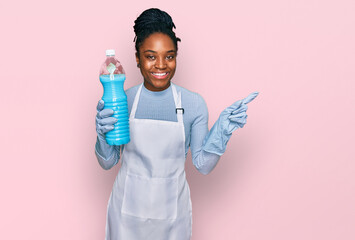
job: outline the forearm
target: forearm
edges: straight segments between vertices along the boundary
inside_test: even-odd
[[[203,150],[202,150],[198,153],[200,154],[196,154],[193,159],[193,163],[197,170],[201,173],[205,175],[209,174],[215,167],[217,164],[220,158],[220,156],[216,154],[207,152]]]
[[[103,169],[108,170],[118,163],[120,156],[120,146],[112,146],[107,144],[105,140],[97,136],[97,140],[95,146],[95,153],[98,161],[100,165]]]
[[[208,114],[207,107],[204,101],[201,101],[199,106],[195,111],[198,115],[192,125],[191,130],[191,140],[190,144],[192,156],[192,160],[195,167],[199,172],[205,175],[210,173],[215,167],[220,159],[220,155],[213,152],[205,151],[204,147],[206,143],[206,140],[211,133],[208,129]],[[214,134],[211,135],[214,136]]]
[[[231,133],[226,131],[221,123],[221,119],[218,119],[206,136],[203,142],[203,146],[202,147],[203,151],[217,155],[221,156],[225,151],[226,149],[227,144],[232,134]]]

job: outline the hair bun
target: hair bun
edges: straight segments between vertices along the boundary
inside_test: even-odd
[[[170,15],[165,12],[160,10],[160,9],[155,8],[151,8],[144,11],[135,21],[134,31],[137,35],[145,29],[148,28],[153,28],[157,27],[162,28],[166,28],[172,30],[174,29],[172,28],[176,28]]]
[[[139,47],[148,36],[153,33],[158,32],[164,33],[170,37],[174,43],[177,52],[178,49],[177,42],[182,40],[176,36],[173,29],[176,28],[170,15],[164,11],[156,8],[150,8],[141,13],[138,17],[134,22],[135,23],[134,27],[135,37],[134,39],[136,51],[139,52]]]

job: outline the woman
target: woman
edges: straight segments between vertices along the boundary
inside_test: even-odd
[[[207,174],[213,169],[224,152],[228,141],[233,131],[246,123],[246,104],[255,98],[257,93],[252,94],[223,111],[212,129],[208,132],[208,114],[206,105],[201,96],[176,85],[171,82],[176,69],[176,60],[178,48],[177,43],[180,39],[176,37],[173,31],[175,26],[170,16],[165,12],[158,9],[147,9],[136,19],[134,28],[136,36],[135,41],[137,66],[140,70],[143,77],[143,84],[131,88],[126,91],[130,116],[130,127],[131,141],[123,146],[110,146],[105,143],[105,133],[113,129],[113,125],[117,120],[111,117],[113,111],[108,109],[102,110],[105,104],[100,100],[97,109],[96,125],[98,136],[95,148],[96,155],[101,166],[105,169],[109,169],[117,163],[121,156],[121,167],[115,181],[108,205],[106,229],[106,240],[138,240],[143,239],[166,240],[186,240],[191,238],[191,210],[190,191],[186,179],[184,167],[187,151],[190,146],[193,163],[199,172]]]

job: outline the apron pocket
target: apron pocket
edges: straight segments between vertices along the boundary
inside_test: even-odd
[[[178,182],[177,178],[150,178],[128,174],[127,172],[122,207],[122,213],[124,214],[147,219],[176,219],[177,215]]]

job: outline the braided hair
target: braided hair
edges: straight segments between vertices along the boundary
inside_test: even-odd
[[[141,15],[135,20],[134,31],[136,35],[134,39],[135,43],[135,48],[137,52],[137,56],[139,57],[139,47],[143,44],[144,40],[152,34],[158,32],[163,33],[169,36],[175,45],[176,53],[178,49],[177,42],[182,40],[179,38],[177,38],[172,28],[176,28],[174,24],[170,15],[164,11],[156,8],[150,8],[141,13]]]

